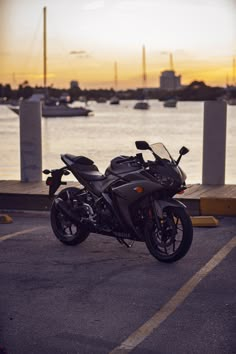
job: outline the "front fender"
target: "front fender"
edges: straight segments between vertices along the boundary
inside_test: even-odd
[[[163,210],[167,207],[173,207],[186,208],[186,206],[181,202],[177,200],[171,199],[167,200],[156,200],[155,199],[154,204],[158,217],[163,218]]]

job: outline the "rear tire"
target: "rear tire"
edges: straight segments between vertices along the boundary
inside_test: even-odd
[[[177,261],[185,256],[189,249],[192,243],[193,235],[193,231],[191,219],[184,209],[179,207],[171,207],[165,210],[167,215],[164,219],[160,219],[161,229],[157,227],[155,220],[151,219],[147,224],[145,230],[145,242],[148,249],[151,254],[157,259],[162,262],[171,263]]]
[[[85,229],[84,225],[76,224],[71,220],[69,218],[56,204],[54,199],[52,204],[51,211],[51,223],[52,229],[55,235],[59,241],[66,245],[74,246],[83,242],[89,235],[89,231]],[[72,207],[72,199],[73,195],[78,194],[79,190],[76,188],[71,187],[65,189],[60,192],[56,198],[61,198],[68,205],[68,209]]]

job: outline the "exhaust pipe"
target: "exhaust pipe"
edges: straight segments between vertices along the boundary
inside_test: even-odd
[[[60,198],[56,198],[54,201],[54,204],[55,202],[57,208],[61,210],[70,220],[76,224],[80,224],[89,225],[90,229],[95,231],[95,226],[93,222],[87,218],[82,217],[80,218],[72,211],[68,209],[68,208],[64,201]]]
[[[55,202],[57,208],[61,210],[68,218],[77,224],[81,222],[80,220],[74,212],[68,209],[68,207],[66,206],[64,201],[60,198],[56,198],[54,201],[54,204]]]

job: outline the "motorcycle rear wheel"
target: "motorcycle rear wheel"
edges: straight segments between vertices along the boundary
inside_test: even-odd
[[[51,223],[52,229],[55,235],[59,241],[66,245],[74,246],[83,242],[89,235],[89,231],[85,229],[82,225],[76,224],[71,220],[70,221],[69,217],[56,205],[55,200],[52,204],[50,218],[51,216]],[[69,209],[71,206],[71,199],[74,194],[79,192],[77,188],[70,187],[64,189],[58,194],[57,198],[61,198],[67,204]]]
[[[160,223],[161,227],[158,228],[156,223],[154,219],[150,220],[147,224],[145,230],[145,242],[148,249],[151,254],[157,259],[162,262],[169,263],[175,262],[184,257],[190,248],[192,242],[193,236],[193,232],[192,223],[190,218],[185,209],[177,207],[178,208],[171,207],[166,210],[168,216],[164,219],[160,219]]]

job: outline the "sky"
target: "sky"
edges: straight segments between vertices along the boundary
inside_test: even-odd
[[[161,71],[170,69],[170,52],[173,56],[174,69],[177,75],[181,75],[182,84],[186,85],[195,80],[202,80],[210,86],[233,84],[233,71],[232,67],[233,59],[236,55],[236,0],[73,0],[0,0],[0,83],[8,83],[15,87],[27,80],[31,86],[43,85],[43,6],[47,7],[47,84],[62,88],[68,88],[71,80],[77,80],[82,89],[103,88],[109,88],[114,87],[114,63],[117,62],[118,74],[118,89],[124,89],[142,87],[142,46],[145,45],[146,55],[147,87],[158,87]]]

